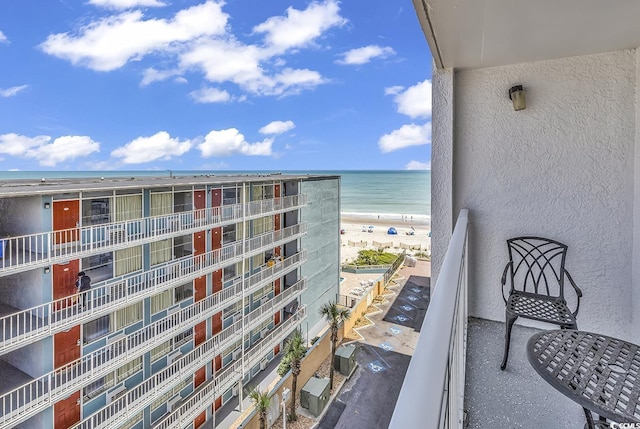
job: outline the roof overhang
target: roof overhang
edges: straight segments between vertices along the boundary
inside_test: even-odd
[[[412,0],[438,68],[472,69],[630,49],[640,46],[640,1],[634,0]]]

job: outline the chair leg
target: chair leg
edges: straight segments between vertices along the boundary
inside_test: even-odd
[[[500,369],[503,370],[506,368],[508,358],[511,332],[513,325],[517,318],[517,316],[513,316],[507,315],[506,322],[505,345],[503,358]]]

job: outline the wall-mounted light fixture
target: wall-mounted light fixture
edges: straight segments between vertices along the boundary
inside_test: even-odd
[[[44,267],[44,273],[47,274],[50,272],[50,267],[46,266],[48,267]]]
[[[526,107],[525,95],[525,91],[522,85],[515,85],[509,89],[509,98],[512,100],[514,109],[515,111],[524,110]]]
[[[48,209],[50,208],[50,204],[49,202],[45,202],[44,205],[44,209]]]

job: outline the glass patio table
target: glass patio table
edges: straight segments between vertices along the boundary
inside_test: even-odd
[[[593,429],[597,427],[640,427],[640,346],[618,339],[590,332],[564,329],[539,332],[532,336],[527,343],[527,356],[530,363],[539,375],[556,389],[583,407],[587,421],[586,427]],[[607,421],[634,425],[608,425]],[[594,422],[592,412],[596,413],[600,418]]]

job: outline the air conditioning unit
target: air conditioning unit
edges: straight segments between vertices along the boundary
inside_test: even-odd
[[[182,399],[180,395],[176,395],[176,396],[170,399],[167,403],[167,412],[172,412],[176,406],[181,400]]]
[[[109,231],[109,238],[110,244],[116,244],[125,242],[127,237],[126,235],[126,231],[123,227],[118,229],[113,229]]]
[[[107,339],[107,344],[110,344],[115,343],[127,337],[127,335],[123,333],[119,333]]]
[[[260,301],[260,305],[264,305],[269,301],[269,297],[267,296],[263,296]]]
[[[238,360],[241,356],[241,349],[239,348],[232,352],[232,360]]]
[[[125,386],[120,386],[110,392],[107,393],[106,398],[106,403],[108,404],[115,400],[126,393],[127,389]]]
[[[265,370],[269,362],[267,359],[263,359],[260,363],[260,370]]]
[[[175,351],[167,356],[167,365],[169,365],[172,363],[182,355],[183,354],[179,351]]]
[[[239,392],[238,388],[237,386],[233,386],[232,389],[232,396],[238,396]]]
[[[269,331],[268,329],[263,329],[260,333],[260,338],[263,339],[266,337]]]
[[[173,314],[177,312],[181,309],[180,305],[179,304],[172,307],[169,307],[167,310],[167,315],[169,315]]]

